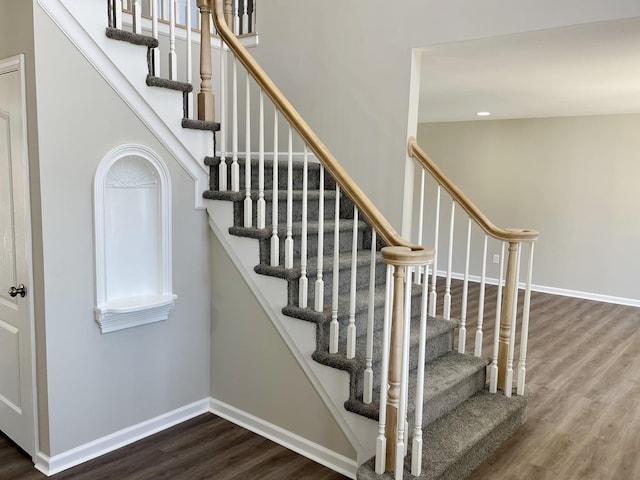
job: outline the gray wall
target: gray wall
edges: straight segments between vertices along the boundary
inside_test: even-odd
[[[50,442],[50,455],[56,454],[209,396],[210,314],[208,256],[208,228],[205,211],[194,209],[193,198],[194,185],[186,173],[72,45],[40,8],[35,8],[38,115],[42,210],[43,258],[45,309]],[[124,143],[142,143],[157,152],[167,165],[172,179],[173,194],[173,289],[179,297],[167,321],[102,335],[93,319],[94,292],[92,182],[98,163],[110,149]]]
[[[536,247],[534,283],[544,286],[630,299],[640,300],[636,279],[640,266],[640,224],[637,220],[640,194],[637,184],[640,177],[640,114],[420,124],[418,138],[422,147],[455,183],[499,226],[533,228],[542,232]],[[456,271],[462,272],[462,265],[457,265]]]
[[[349,458],[355,459],[356,454],[345,436],[284,341],[254,296],[216,237],[211,234],[211,260],[213,265],[212,290],[213,320],[211,335],[211,396],[235,407],[288,430]]]
[[[456,0],[444,2],[437,0],[411,0],[396,4],[383,0],[330,0],[324,1],[270,0],[257,11],[260,46],[254,53],[261,64],[338,158],[394,225],[400,227],[407,130],[417,126],[408,124],[411,49],[441,43],[596,21],[640,15],[640,4],[634,0],[618,0],[607,2],[585,0],[515,2],[507,0]]]

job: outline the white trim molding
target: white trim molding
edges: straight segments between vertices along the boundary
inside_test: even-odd
[[[602,302],[622,305],[636,307],[640,307],[640,299],[635,299],[601,294],[547,286],[535,284],[532,284],[531,289],[536,292],[545,293]],[[498,285],[498,279],[487,277],[485,283],[489,285]],[[469,282],[480,283],[481,279],[478,275],[469,275]],[[451,278],[458,280],[464,280],[464,275],[460,273],[452,272]],[[446,278],[447,273],[443,270],[438,270],[438,277]],[[525,282],[518,282],[518,289],[525,289]]]
[[[210,398],[209,411],[231,422],[270,440],[284,447],[346,476],[355,480],[358,466],[356,461],[287,430],[216,399]]]
[[[107,153],[97,168],[94,181],[95,281],[96,298],[95,319],[102,333],[106,333],[159,321],[166,320],[177,296],[172,293],[171,208],[171,182],[168,170],[160,157],[150,149],[141,145],[126,144],[116,147]]]
[[[209,399],[203,399],[148,420],[126,428],[111,434],[51,457],[39,452],[36,459],[35,468],[46,475],[50,476],[106,454],[142,439],[200,415],[209,412]]]

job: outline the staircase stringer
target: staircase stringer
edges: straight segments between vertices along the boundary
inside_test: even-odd
[[[214,200],[205,200],[211,229],[223,246],[234,264],[288,347],[307,377],[357,453],[357,463],[361,464],[375,454],[375,446],[371,444],[370,439],[375,437],[377,430],[377,423],[360,415],[347,411],[344,407],[345,399],[349,398],[349,374],[321,364],[312,359],[316,346],[315,324],[290,317],[283,314],[282,309],[287,302],[287,288],[285,280],[258,274],[254,270],[258,256],[258,240],[232,236],[229,232],[229,228],[233,223],[233,205],[229,202]]]
[[[111,40],[105,36],[105,24],[106,12],[102,3],[83,0],[38,0],[38,4],[85,58],[114,90],[157,139],[169,152],[194,182],[194,204],[196,208],[204,208],[202,196],[202,192],[208,188],[208,169],[202,164],[202,159],[213,151],[213,139],[211,135],[204,135],[199,131],[182,128],[182,102],[177,93],[147,86],[145,80],[147,73],[145,48]]]

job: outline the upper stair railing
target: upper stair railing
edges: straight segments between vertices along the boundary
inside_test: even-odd
[[[492,358],[489,370],[489,382],[490,392],[495,393],[498,388],[504,391],[506,396],[511,396],[514,376],[514,361],[518,307],[518,288],[522,250],[528,245],[528,257],[524,274],[524,296],[521,318],[521,331],[517,380],[517,395],[523,395],[525,388],[526,362],[534,246],[540,232],[527,229],[503,229],[495,226],[470,200],[458,187],[454,185],[420,147],[414,137],[410,139],[408,145],[409,156],[415,159],[420,170],[419,208],[417,217],[418,243],[422,243],[425,229],[425,207],[432,207],[430,213],[433,218],[430,230],[436,250],[440,243],[441,209],[441,190],[445,190],[449,196],[450,213],[446,262],[446,269],[443,273],[438,270],[438,257],[434,258],[431,273],[429,314],[435,317],[439,298],[437,284],[438,276],[445,276],[444,291],[441,300],[443,317],[448,320],[451,316],[454,239],[464,237],[464,272],[461,276],[462,284],[458,351],[465,354],[467,334],[471,329],[467,316],[468,294],[470,278],[469,270],[472,244],[472,224],[476,225],[482,234],[480,274],[475,280],[479,283],[478,309],[475,336],[471,336],[474,343],[473,353],[477,356],[482,356],[485,298],[489,241],[493,241],[501,253],[494,256],[494,263],[499,262],[497,290],[495,324]],[[463,235],[456,235],[456,207],[460,208],[467,214],[467,221],[463,222]],[[434,187],[434,195],[430,202],[425,201],[426,174],[430,174]],[[426,285],[430,282],[427,272],[420,272],[420,281]],[[507,252],[505,273],[505,247]]]

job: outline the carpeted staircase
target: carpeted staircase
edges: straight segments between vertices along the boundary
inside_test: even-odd
[[[346,352],[353,226],[353,204],[342,194],[340,199],[339,246],[340,257],[339,300],[340,347],[338,354],[329,354],[329,326],[331,319],[331,296],[336,190],[334,180],[325,175],[324,234],[324,312],[317,312],[313,309],[314,285],[316,279],[319,182],[320,164],[310,162],[308,180],[308,248],[309,308],[299,308],[298,303],[298,280],[300,276],[300,253],[302,186],[302,162],[293,162],[293,207],[294,269],[284,269],[284,242],[286,235],[286,203],[287,163],[281,160],[279,164],[279,214],[280,266],[272,267],[270,261],[272,194],[272,162],[266,162],[264,172],[267,228],[243,227],[245,192],[217,191],[220,158],[209,157],[203,160],[210,168],[210,189],[203,193],[206,199],[233,202],[234,220],[228,231],[233,235],[256,239],[256,247],[259,251],[259,263],[254,267],[257,273],[287,280],[288,304],[281,307],[284,314],[317,325],[316,349],[312,359],[322,364],[349,372],[350,394],[343,405],[345,409],[376,421],[378,417],[379,390],[374,391],[373,403],[363,403],[363,380],[370,270],[371,248],[377,251],[376,275],[374,352],[373,357],[374,385],[379,384],[385,271],[380,253],[381,243],[373,245],[371,227],[363,221],[358,221],[357,294],[355,321],[358,333],[356,358],[347,359]],[[420,479],[461,479],[466,477],[522,425],[526,418],[527,396],[507,398],[501,393],[490,395],[485,388],[486,359],[457,353],[452,348],[456,323],[431,316],[427,322],[427,338],[424,405],[423,470]],[[184,117],[182,127],[214,131],[214,136],[220,125],[210,122],[201,122],[188,119],[186,96],[192,85],[158,78],[150,74],[146,83],[152,88],[168,88],[183,94]],[[419,332],[419,309],[422,290],[420,285],[413,285],[412,304],[410,378],[415,378]],[[110,38],[148,47],[147,61],[153,73],[151,51],[158,43],[152,38],[108,27],[107,34]],[[357,479],[394,478],[389,472],[382,476],[375,474],[373,459],[359,467]],[[409,385],[409,418],[413,418],[415,382]],[[252,185],[258,185],[258,161],[252,159]],[[258,191],[252,191],[254,224]],[[240,178],[244,184],[244,159],[240,159]],[[410,471],[410,456],[407,456],[406,472]]]

